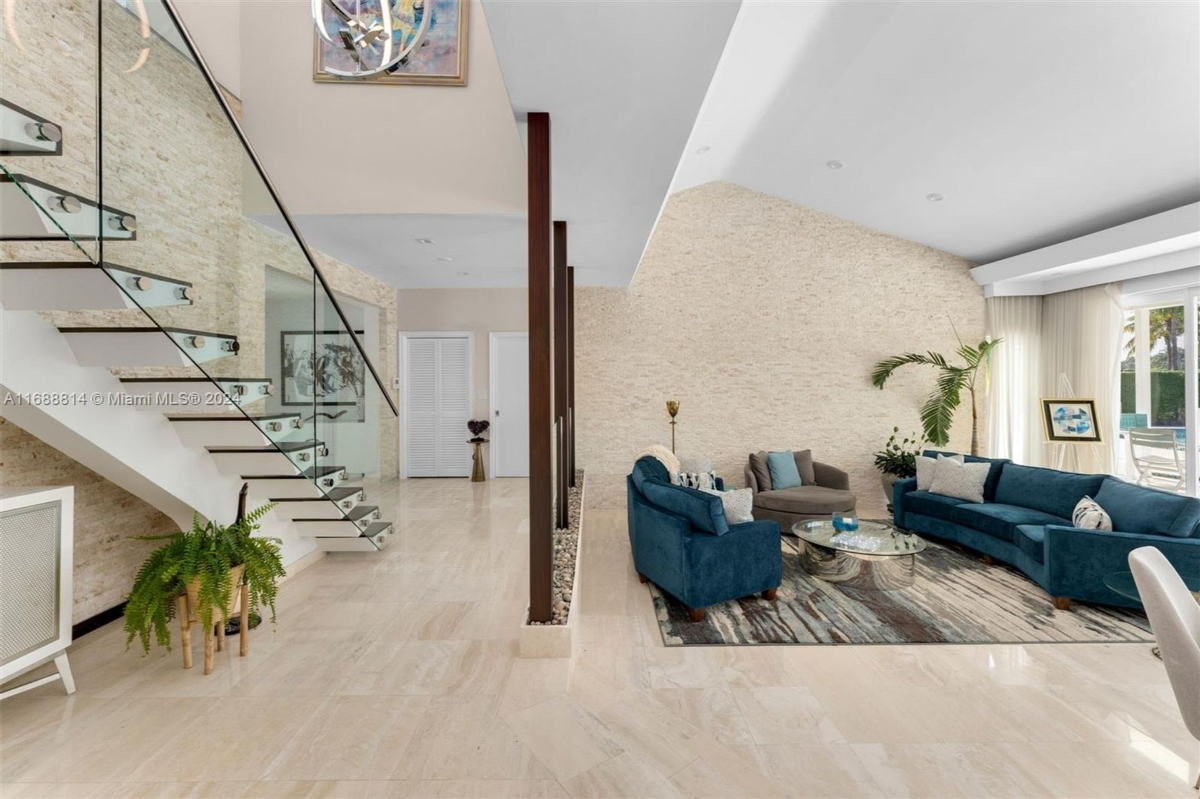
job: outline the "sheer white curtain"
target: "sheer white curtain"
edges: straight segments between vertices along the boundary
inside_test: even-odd
[[[1097,445],[1058,445],[1044,447],[1048,465],[1059,465],[1057,446],[1066,447],[1062,468],[1075,471],[1113,473],[1116,468],[1116,434],[1119,404],[1119,370],[1123,321],[1123,314],[1115,299],[1118,293],[1115,283],[1044,296],[1042,309],[1041,392],[1042,397],[1060,397],[1063,392],[1061,378],[1065,375],[1076,398],[1095,398],[1103,442]],[[1039,434],[1041,425],[1037,418]]]
[[[993,297],[986,300],[987,332],[992,338],[1003,340],[993,353],[987,395],[987,453],[989,457],[1008,458],[1018,463],[1029,465],[1041,465],[1043,461],[1042,433],[1038,405],[1041,377],[1041,352],[1043,301],[1042,296],[1020,296],[1016,297]]]

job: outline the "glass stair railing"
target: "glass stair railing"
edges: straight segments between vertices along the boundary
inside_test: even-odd
[[[281,204],[219,89],[166,0],[87,0],[64,13],[59,0],[23,0],[9,26],[19,34],[0,39],[0,235],[0,303],[8,310],[42,311],[68,341],[80,366],[113,369],[132,406],[166,416],[185,445],[205,448],[221,472],[245,479],[260,500],[275,500],[301,533],[328,550],[372,550],[383,546],[392,527],[371,504],[356,476],[391,477],[398,466],[397,406],[374,363],[388,353],[386,312],[363,298],[334,294]],[[56,15],[58,25],[69,23],[76,50],[46,46],[33,25]],[[62,78],[51,86],[43,79],[48,73]]]
[[[58,124],[0,98],[0,105],[4,110],[4,115],[0,119],[0,156],[56,156],[62,154],[62,129]]]

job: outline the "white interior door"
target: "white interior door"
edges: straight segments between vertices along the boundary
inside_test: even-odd
[[[404,340],[405,404],[405,474],[410,477],[448,477],[469,476],[471,468],[470,448],[466,441],[470,434],[466,427],[472,410],[470,340],[467,336],[441,337],[424,337],[406,336]]]
[[[490,343],[491,448],[492,452],[493,477],[529,477],[528,340],[528,333],[492,333]]]

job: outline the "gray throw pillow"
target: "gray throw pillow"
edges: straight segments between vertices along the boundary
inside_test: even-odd
[[[768,491],[772,490],[772,485],[767,460],[767,451],[760,451],[749,456],[749,460],[751,471],[755,478],[759,491]]]
[[[707,493],[714,494],[721,497],[727,524],[732,525],[754,521],[752,513],[753,507],[753,492],[748,488],[721,492],[716,490],[700,489]]]
[[[964,462],[964,456],[960,454],[947,455],[939,455],[932,458],[921,455],[916,458],[916,470],[917,490],[925,491],[929,491],[933,481],[938,458],[949,458],[957,461],[960,463]]]
[[[810,449],[799,451],[794,451],[793,453],[799,475],[803,485],[816,485],[815,471],[813,464],[813,460]]]
[[[990,470],[990,463],[964,463],[948,457],[939,456],[935,469],[930,493],[953,497],[973,503],[984,503],[984,485]]]

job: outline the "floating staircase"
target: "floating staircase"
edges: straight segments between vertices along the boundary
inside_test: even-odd
[[[262,446],[206,447],[222,473],[247,475],[276,474],[291,468],[298,472],[328,456],[329,452],[323,442],[316,440],[278,440]]]
[[[218,408],[241,409],[248,412],[275,394],[273,382],[267,378],[218,377],[121,377],[120,381],[126,393],[132,398],[131,404],[151,410],[175,413],[181,411],[210,411]],[[245,420],[253,416],[241,415],[240,419]]]
[[[75,245],[74,260],[45,260],[45,249],[29,248],[30,260],[0,264],[0,304],[5,312],[4,333],[41,345],[46,354],[44,368],[54,373],[44,382],[59,389],[119,386],[95,418],[107,420],[108,430],[87,431],[92,420],[79,408],[31,409],[6,414],[129,490],[161,504],[178,522],[189,508],[214,518],[215,495],[228,493],[228,484],[249,482],[256,500],[278,502],[274,514],[320,549],[330,551],[374,551],[383,547],[392,533],[392,523],[380,520],[380,508],[364,504],[363,487],[345,484],[350,476],[320,435],[313,404],[300,410],[268,410],[279,404],[272,378],[242,376],[237,365],[243,346],[237,331],[205,330],[175,326],[203,307],[203,285],[104,260],[104,242],[137,246],[138,216],[87,196],[86,192],[27,174],[39,172],[36,160],[23,161],[19,171],[11,159],[62,157],[65,131],[54,121],[0,98],[0,242],[62,242]],[[38,382],[36,354],[25,353],[5,388],[14,393]],[[127,431],[139,418],[160,452],[137,463],[138,444]],[[191,376],[111,376],[109,369],[185,369]],[[89,312],[141,313],[142,322],[116,327],[101,313],[88,325]],[[51,327],[37,312],[74,312],[71,324]],[[249,329],[261,340],[265,319],[251,320]],[[183,463],[193,463],[194,476],[177,474]],[[175,447],[162,439],[162,430],[175,431]],[[313,319],[313,336],[331,332]],[[78,242],[101,242],[94,254]],[[208,490],[189,484],[189,478],[211,484]],[[155,461],[173,473],[154,474]],[[329,308],[338,309],[330,294],[324,300]],[[359,348],[355,356],[371,364]]]
[[[302,427],[299,413],[256,414],[235,412],[223,414],[177,414],[166,417],[175,427],[181,441],[191,446],[210,447],[246,447],[263,446],[272,441],[281,441]]]
[[[188,329],[151,327],[85,327],[59,327],[59,331],[66,337],[81,366],[109,368],[130,367],[176,367],[196,365],[238,354],[240,346],[236,336]]]
[[[120,240],[136,240],[137,221],[134,215],[81,196],[80,192],[54,186],[26,175],[6,172],[0,175],[0,206],[3,210],[3,225],[0,229],[0,241],[93,241],[101,239]]]
[[[191,283],[109,263],[100,268],[89,262],[33,262],[0,264],[0,292],[7,310],[110,310],[193,305],[197,297]]]

